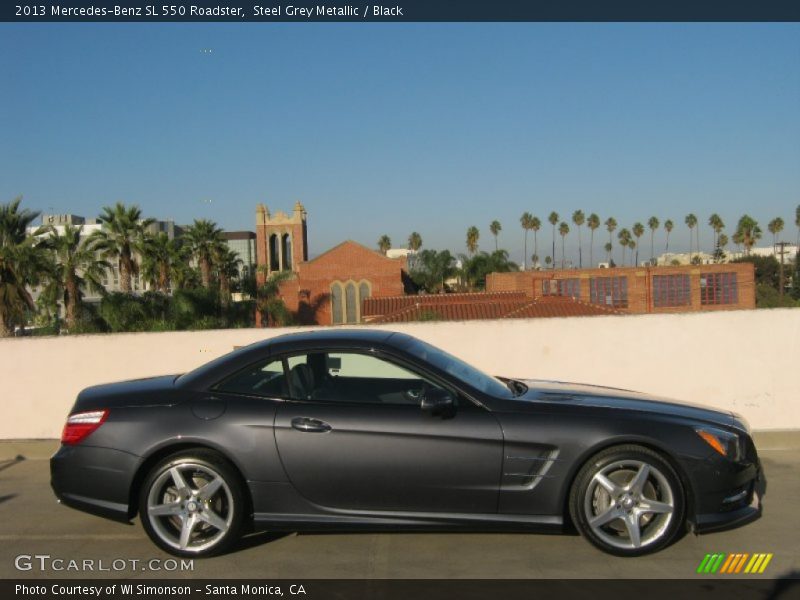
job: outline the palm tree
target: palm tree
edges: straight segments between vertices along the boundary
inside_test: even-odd
[[[577,210],[572,214],[572,219],[573,223],[577,226],[578,235],[579,239],[579,268],[582,268],[582,251],[581,228],[585,221],[585,216],[582,210]]]
[[[39,244],[49,254],[52,262],[46,276],[48,282],[43,292],[44,296],[50,298],[54,304],[59,298],[64,302],[66,329],[73,329],[79,320],[84,292],[87,287],[94,292],[104,295],[106,290],[101,283],[112,264],[97,256],[88,238],[82,236],[82,226],[77,227],[67,224],[61,234],[56,228],[51,226],[46,230],[50,235]]]
[[[477,252],[478,248],[478,243],[480,235],[478,228],[474,226],[468,228],[466,236],[466,246],[469,253],[473,255]]]
[[[204,288],[209,289],[211,285],[211,279],[214,248],[221,240],[221,231],[215,222],[205,219],[195,220],[193,224],[186,229],[184,236],[189,245],[193,256],[196,259],[200,269],[201,283]]]
[[[151,219],[142,219],[140,209],[137,205],[127,206],[118,201],[113,207],[106,206],[98,219],[102,224],[102,229],[94,231],[89,237],[92,248],[100,254],[101,258],[118,263],[120,278],[120,287],[123,293],[130,293],[132,277],[138,273],[139,267],[136,255],[142,255],[145,230],[155,221]]]
[[[592,212],[587,219],[587,225],[590,230],[590,259],[589,263],[592,268],[594,266],[593,255],[593,245],[594,233],[596,229],[600,227],[600,219],[598,215]]]
[[[737,225],[737,232],[745,249],[745,254],[749,255],[752,247],[762,236],[762,231],[757,221],[745,213],[740,219]]]
[[[606,242],[604,246],[604,249],[606,253],[607,262],[610,267],[611,261],[611,255],[613,248],[613,246],[611,242]]]
[[[660,224],[659,219],[655,216],[651,216],[648,221],[648,227],[651,232],[651,265],[655,265],[654,248],[654,235]]]
[[[378,239],[377,244],[379,251],[385,256],[390,248],[391,249],[392,244],[389,236],[385,234]]]
[[[505,250],[497,250],[490,254],[486,252],[480,252],[472,256],[461,255],[460,259],[462,263],[461,276],[466,285],[472,290],[481,289],[485,289],[485,283],[486,277],[489,273],[517,271],[519,266],[509,260],[508,252]]]
[[[668,252],[669,242],[669,238],[670,234],[674,227],[673,220],[667,219],[664,223],[664,228],[666,232],[665,254],[669,253]]]
[[[724,255],[724,249],[729,242],[728,236],[723,233],[720,233],[717,238],[715,253],[715,257],[718,263],[723,261]]]
[[[644,233],[645,229],[641,222],[636,222],[632,228],[632,232],[636,239],[635,244],[629,244],[629,246],[633,251],[634,247],[636,249],[635,262],[634,266],[639,266],[638,255],[638,243],[640,238]]]
[[[220,304],[224,307],[229,306],[231,301],[231,281],[238,277],[241,260],[236,252],[230,249],[226,242],[221,241],[214,245],[212,252],[212,262],[217,275],[219,286]]]
[[[158,291],[166,294],[171,290],[171,274],[177,262],[184,259],[180,254],[176,240],[172,239],[164,232],[159,232],[154,235],[146,236],[143,243],[142,264],[141,268],[144,278]]]
[[[495,251],[499,250],[498,249],[498,235],[502,228],[501,224],[498,220],[493,220],[490,225],[490,231],[495,239]]]
[[[417,252],[421,247],[423,242],[420,234],[415,231],[410,234],[408,240],[408,249]]]
[[[431,249],[427,249],[421,251],[415,263],[414,268],[411,272],[411,277],[417,285],[430,293],[445,292],[445,281],[451,277],[456,273],[455,262],[455,257],[447,250],[439,252]]]
[[[36,238],[27,235],[27,229],[38,216],[38,212],[18,209],[22,198],[17,198],[6,204],[0,204],[0,338],[13,335],[15,325],[23,324],[25,312],[34,309],[34,302],[26,287],[37,284],[46,264],[44,253],[37,245]]]
[[[199,275],[197,269],[191,266],[192,254],[192,248],[184,237],[173,240],[174,257],[170,264],[169,275],[169,286],[173,291],[183,289],[199,287],[200,281]]]
[[[559,220],[559,216],[557,212],[553,211],[548,217],[548,220],[552,226],[552,248],[553,268],[555,268],[555,244],[556,226]]]
[[[689,262],[692,263],[693,235],[693,231],[697,223],[697,218],[694,214],[690,213],[685,218],[685,223],[688,227],[690,231],[689,248]]]
[[[607,230],[609,234],[609,244],[613,244],[613,240],[612,235],[615,230],[617,226],[617,221],[613,217],[609,217],[604,223]],[[610,250],[609,252],[609,264],[610,262]]]
[[[798,230],[796,247],[797,249],[797,254],[800,254],[800,205],[796,206],[795,220],[795,224]]]
[[[737,247],[737,251],[741,254],[742,253],[742,249],[744,238],[743,234],[738,230],[732,234],[731,239]]]
[[[714,235],[714,245],[715,251],[718,247],[718,239],[721,232],[724,227],[724,223],[721,217],[717,213],[713,213],[709,218],[708,225],[712,228]]]
[[[768,228],[769,232],[773,235],[773,246],[777,246],[777,238],[780,233],[784,228],[784,222],[781,217],[777,217],[768,222]]]
[[[534,234],[534,255],[537,257],[532,266],[535,268],[539,264],[538,251],[538,232],[540,229],[542,224],[540,219],[534,215],[531,222],[531,229]]]
[[[559,226],[559,233],[562,238],[562,253],[561,268],[564,269],[565,267],[565,240],[570,230],[569,226],[566,222],[562,222]]]
[[[533,220],[535,217],[530,213],[526,211],[521,215],[520,219],[520,223],[523,229],[524,233],[524,242],[523,265],[523,270],[527,269],[526,259],[527,255],[527,239],[528,231],[532,229]]]
[[[625,267],[625,251],[628,246],[631,239],[631,232],[626,228],[624,228],[619,231],[618,235],[618,239],[620,244],[622,248],[622,255],[621,266]]]
[[[292,319],[291,314],[284,302],[280,297],[280,284],[295,275],[290,271],[272,272],[257,292],[257,297],[256,306],[261,315],[262,321],[267,327],[287,325],[291,323]],[[260,267],[262,273],[264,270],[264,266]]]

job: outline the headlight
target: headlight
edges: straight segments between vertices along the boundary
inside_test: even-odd
[[[740,461],[743,455],[740,437],[735,433],[719,429],[708,427],[695,428],[696,433],[710,446],[721,455],[734,461]]]

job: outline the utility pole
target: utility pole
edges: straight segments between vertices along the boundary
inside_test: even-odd
[[[782,296],[784,293],[785,282],[784,277],[784,257],[787,253],[786,246],[789,245],[787,242],[778,242],[774,245],[776,246],[776,254],[780,255],[779,282],[779,294]],[[777,250],[778,246],[780,249],[780,251]]]

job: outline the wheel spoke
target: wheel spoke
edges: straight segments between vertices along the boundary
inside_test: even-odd
[[[644,486],[648,479],[650,474],[650,466],[643,463],[639,470],[632,480],[627,484],[626,489],[635,495],[641,495],[643,491]]]
[[[181,511],[181,506],[180,502],[175,502],[166,504],[156,505],[148,507],[148,513],[153,516],[170,516],[179,515]]]
[[[187,549],[191,540],[191,536],[195,526],[197,525],[197,518],[195,514],[192,514],[184,519],[183,522],[180,536],[179,543],[181,549]]]
[[[613,496],[617,496],[621,493],[621,489],[612,481],[602,473],[595,474],[593,479],[609,493]]]
[[[197,497],[201,500],[210,500],[213,495],[222,487],[223,481],[221,477],[217,477],[211,481],[206,484],[198,490]]]
[[[626,526],[629,536],[630,541],[634,548],[640,547],[641,543],[641,537],[639,523],[639,516],[635,513],[630,513],[623,520]]]
[[[616,519],[624,518],[624,513],[613,505],[602,513],[598,515],[589,521],[590,526],[594,528],[600,527]]]
[[[214,512],[210,510],[204,510],[197,515],[200,520],[214,527],[220,531],[226,531],[228,527],[226,521],[221,517]]]
[[[639,504],[639,510],[641,514],[647,513],[670,514],[673,512],[673,506],[670,504],[647,499],[642,499]]]
[[[179,468],[176,466],[170,469],[170,475],[174,483],[176,488],[179,492],[183,490],[190,488],[180,472]]]

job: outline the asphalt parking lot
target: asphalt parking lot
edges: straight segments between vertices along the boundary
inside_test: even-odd
[[[49,487],[48,461],[43,458],[0,460],[0,578],[31,578],[54,577],[83,578],[105,577],[146,578],[425,578],[691,578],[706,553],[722,552],[774,553],[764,577],[779,577],[800,574],[800,554],[797,533],[800,529],[800,449],[795,445],[760,449],[768,482],[763,518],[742,528],[698,536],[688,535],[659,554],[635,559],[623,559],[605,555],[574,535],[394,533],[255,535],[248,538],[232,553],[211,559],[195,560],[191,570],[166,571],[174,565],[161,562],[162,570],[150,570],[145,565],[151,560],[172,558],[151,544],[138,522],[130,526],[101,519],[58,505]],[[14,565],[19,555],[46,555],[50,558],[21,559],[31,570],[18,570]],[[91,560],[94,570],[67,570],[72,559],[79,565]],[[705,577],[755,577],[751,575],[700,576]]]

